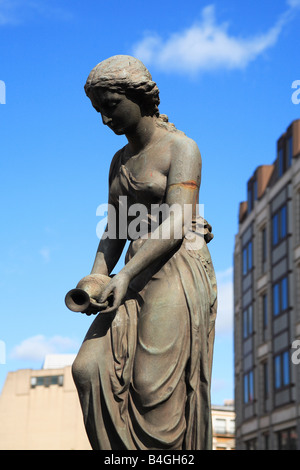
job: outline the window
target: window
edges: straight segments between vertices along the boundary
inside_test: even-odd
[[[243,252],[243,274],[246,275],[252,268],[252,261],[253,257],[252,250],[252,241],[251,241],[244,247]]]
[[[30,382],[31,388],[35,388],[37,386],[41,386],[48,387],[51,385],[57,385],[62,386],[63,384],[63,375],[55,375],[51,376],[45,376],[31,377]]]
[[[253,371],[250,371],[244,375],[244,403],[247,404],[252,403],[254,399],[254,382]]]
[[[248,203],[247,207],[248,209],[248,213],[250,213],[252,211],[253,207],[253,192],[252,187],[250,188],[248,188],[248,197],[247,199]]]
[[[258,188],[257,181],[256,178],[253,184],[254,197],[254,201],[256,201],[258,198]]]
[[[228,427],[228,433],[233,434],[235,434],[235,420],[229,420]]]
[[[263,410],[264,412],[268,411],[269,407],[268,398],[269,400],[269,366],[267,361],[266,361],[262,363],[263,384],[263,397],[262,404]]]
[[[289,168],[292,164],[293,154],[293,139],[291,135],[287,140],[287,162]]]
[[[265,362],[263,364],[263,372],[264,390],[264,400],[266,400],[268,398],[269,394],[269,373],[268,364],[269,363]]]
[[[277,431],[278,449],[279,450],[297,450],[297,443],[298,437],[297,433],[296,428],[291,428],[289,429],[282,430],[278,432]]]
[[[279,243],[286,237],[287,233],[287,208],[285,204],[284,206],[282,206],[280,210],[275,213],[272,218],[273,238],[273,246],[277,245]]]
[[[289,305],[288,296],[288,279],[289,278],[285,277],[273,285],[273,312],[274,316],[276,316],[282,313],[287,310]]]
[[[290,367],[289,363],[290,363],[289,351],[285,351],[275,356],[274,361],[274,369],[275,389],[278,389],[277,390],[287,386],[290,384]]]
[[[269,450],[269,433],[267,432],[263,434],[264,444],[264,450]]]
[[[224,434],[226,433],[226,419],[216,418],[215,423],[215,427],[214,431],[217,433]]]
[[[281,284],[281,306],[282,310],[286,310],[288,307],[288,281],[287,277],[286,277],[282,279]]]
[[[278,283],[273,286],[273,312],[274,316],[275,316],[279,315],[280,311],[280,284]]]
[[[252,439],[245,442],[246,449],[247,451],[252,450],[256,450],[256,439]]]
[[[247,210],[248,214],[251,212],[254,206],[254,202],[258,199],[258,193],[257,180],[252,178],[248,183],[247,198]]]
[[[243,315],[243,337],[246,338],[252,334],[253,332],[253,309],[251,304],[247,309],[244,310]]]
[[[284,157],[283,150],[282,148],[278,150],[278,176],[281,177],[283,175],[284,171]]]

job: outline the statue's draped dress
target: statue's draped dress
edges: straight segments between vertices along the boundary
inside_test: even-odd
[[[217,301],[216,279],[207,244],[212,237],[211,228],[203,218],[196,216],[190,231],[174,250],[152,264],[132,281],[126,298],[116,313],[97,315],[84,340],[73,366],[73,375],[79,394],[87,434],[93,449],[112,450],[193,450],[210,449],[212,444],[210,391],[212,358]],[[127,204],[141,203],[150,209],[152,203],[164,204],[167,185],[136,178],[122,162],[122,149],[111,170],[110,177],[110,201],[118,208],[121,196],[127,196]],[[131,241],[125,259],[126,264],[146,241],[140,238]],[[197,245],[191,243],[191,235],[197,241]]]

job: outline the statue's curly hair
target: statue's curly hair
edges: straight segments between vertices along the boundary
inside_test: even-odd
[[[98,88],[105,89],[119,93],[124,94],[138,102],[146,115],[155,116],[159,117],[159,111],[158,107],[160,102],[159,94],[159,90],[152,78],[148,70],[141,61],[131,56],[119,55],[108,58],[93,68],[89,75],[84,87],[87,97],[94,90]]]
[[[93,68],[88,77],[84,88],[88,98],[95,91],[108,89],[113,92],[124,94],[129,98],[137,102],[143,111],[144,115],[155,116],[158,118],[156,122],[158,126],[163,127],[167,130],[179,132],[173,124],[169,122],[168,116],[159,112],[160,97],[159,96],[159,90],[149,71],[139,59],[126,55],[115,55],[101,62]]]

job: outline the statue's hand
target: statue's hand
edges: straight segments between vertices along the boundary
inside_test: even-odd
[[[116,311],[121,304],[127,292],[130,280],[130,278],[127,274],[120,272],[115,275],[105,287],[101,295],[98,299],[101,304],[107,302],[109,296],[113,295],[113,305],[100,311],[102,313],[110,313]]]
[[[101,310],[108,306],[108,301],[103,304],[98,302],[98,299],[101,295],[106,285],[110,282],[111,278],[107,276],[100,274],[91,274],[86,276],[80,280],[76,287],[82,289],[89,294],[90,300],[90,306],[85,310],[81,313],[86,313],[87,315],[96,314]]]

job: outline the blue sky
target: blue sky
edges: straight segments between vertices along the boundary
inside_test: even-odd
[[[6,84],[5,104],[0,104],[1,235],[0,272],[1,306],[0,339],[6,348],[6,364],[0,364],[0,389],[8,372],[21,368],[41,368],[45,353],[76,353],[92,318],[68,311],[64,305],[64,294],[90,271],[98,243],[96,228],[99,218],[95,215],[98,205],[107,202],[107,176],[111,157],[125,142],[125,138],[116,136],[104,126],[84,94],[83,86],[90,71],[101,60],[116,54],[135,55],[145,63],[159,87],[161,99],[160,111],[198,143],[203,159],[203,169],[200,202],[205,205],[205,216],[212,226],[215,237],[210,246],[219,285],[219,309],[213,374],[212,401],[217,404],[233,397],[232,273],[234,237],[238,229],[238,203],[246,198],[246,182],[259,164],[271,164],[275,158],[276,140],[292,121],[300,117],[300,106],[292,103],[292,82],[300,79],[299,58],[299,38],[300,0],[263,0],[255,2],[249,0],[183,1],[172,0],[145,2],[131,0],[110,2],[91,0],[0,0],[0,80]]]

